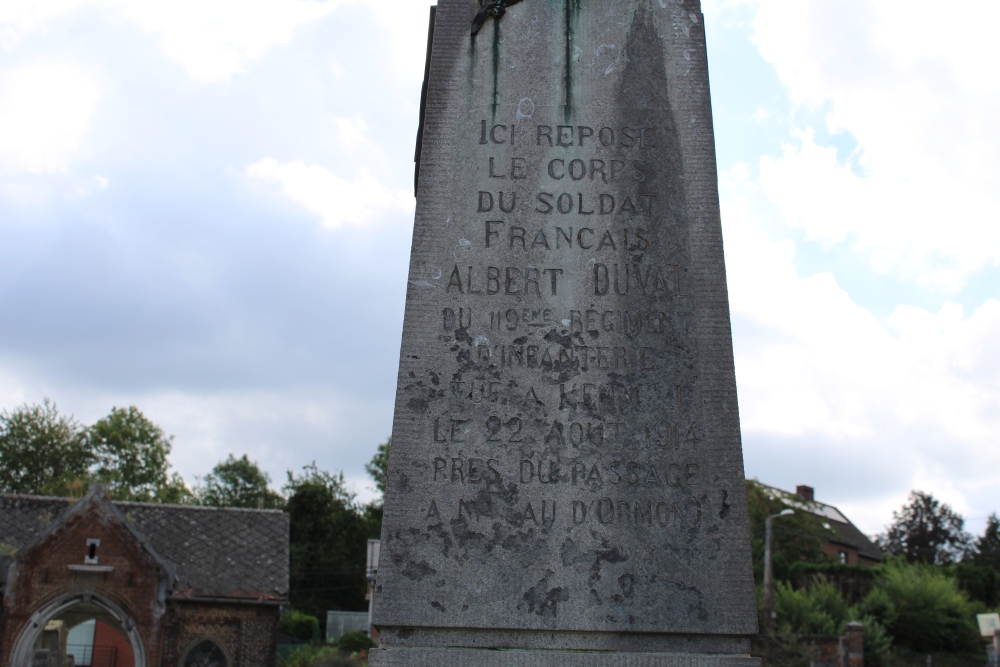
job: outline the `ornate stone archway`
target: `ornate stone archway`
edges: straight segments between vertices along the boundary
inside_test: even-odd
[[[105,597],[90,591],[78,591],[62,597],[36,611],[20,633],[14,646],[9,667],[31,667],[34,645],[48,622],[58,615],[71,611],[76,606],[95,607],[105,614],[113,618],[121,627],[129,641],[134,655],[135,667],[147,667],[144,647],[134,620],[117,605]]]

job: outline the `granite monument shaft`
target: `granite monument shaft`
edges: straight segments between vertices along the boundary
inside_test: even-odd
[[[442,0],[435,11],[419,147],[417,200],[374,617],[384,643],[370,655],[371,665],[608,665],[752,665],[747,640],[757,629],[703,22],[697,0],[522,0],[469,31],[481,8],[476,0]]]

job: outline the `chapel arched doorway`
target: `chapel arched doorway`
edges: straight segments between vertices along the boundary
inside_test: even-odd
[[[37,611],[21,633],[12,654],[11,667],[60,667],[69,663],[69,655],[76,667],[146,667],[144,649],[133,620],[115,604],[93,593],[79,593],[61,599]],[[86,631],[87,626],[94,628],[92,634]]]

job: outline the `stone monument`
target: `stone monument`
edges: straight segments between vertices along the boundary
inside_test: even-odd
[[[703,22],[698,0],[441,0],[433,20],[418,152],[417,201],[374,615],[383,645],[369,656],[373,667],[460,666],[646,667],[674,665],[753,667],[748,638],[757,628]]]

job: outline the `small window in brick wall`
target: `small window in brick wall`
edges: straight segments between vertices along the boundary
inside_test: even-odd
[[[848,562],[848,556],[847,552],[843,551],[839,551],[838,554],[840,564],[847,564]]]
[[[86,539],[87,550],[84,559],[84,563],[87,564],[97,565],[99,563],[98,550],[101,543],[101,539]]]

